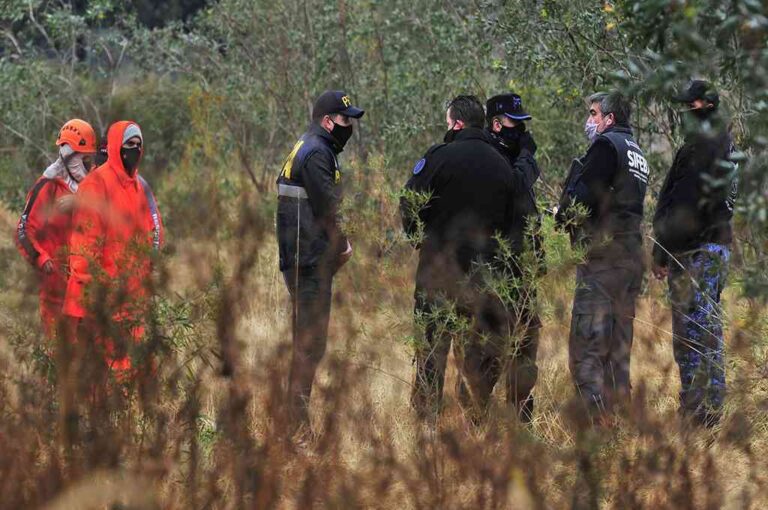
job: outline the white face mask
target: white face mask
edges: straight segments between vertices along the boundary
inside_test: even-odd
[[[88,174],[88,170],[85,165],[83,159],[84,159],[84,155],[80,153],[76,153],[68,144],[63,144],[60,150],[60,156],[66,167],[71,177],[79,184]]]
[[[585,124],[584,130],[585,134],[591,144],[598,136],[597,130],[599,128],[597,123],[592,122],[588,119]]]

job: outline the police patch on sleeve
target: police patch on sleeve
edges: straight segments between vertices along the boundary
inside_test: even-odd
[[[418,161],[415,165],[413,169],[413,175],[417,175],[422,171],[426,164],[426,160],[427,159],[423,158],[422,159]]]

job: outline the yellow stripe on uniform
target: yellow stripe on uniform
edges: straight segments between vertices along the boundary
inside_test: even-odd
[[[295,157],[300,149],[304,143],[304,140],[299,140],[295,145],[285,161],[281,172],[282,176],[287,179],[291,179],[291,172],[293,164]]]

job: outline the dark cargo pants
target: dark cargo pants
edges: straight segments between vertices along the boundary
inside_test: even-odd
[[[527,316],[530,320],[521,326],[524,332],[521,341],[516,344],[512,341],[510,315],[498,300],[490,296],[481,296],[474,307],[457,307],[443,300],[429,300],[417,297],[416,306],[416,321],[424,328],[424,340],[415,350],[416,373],[411,400],[413,407],[422,418],[438,416],[441,407],[447,358],[452,341],[455,355],[460,365],[460,375],[457,389],[460,405],[474,417],[478,418],[486,412],[494,388],[506,366],[508,375],[505,382],[507,393],[507,404],[515,406],[522,421],[530,421],[533,409],[532,391],[537,377],[536,357],[540,325],[537,317],[531,313]]]
[[[533,390],[538,378],[537,355],[540,335],[541,323],[537,314],[533,312],[523,321],[524,332],[521,342],[515,347],[510,355],[506,380],[506,400],[508,405],[514,406],[521,421],[528,423],[532,420],[534,407],[534,399]]]
[[[415,374],[410,403],[420,418],[434,419],[441,411],[447,359],[451,344],[455,337],[459,336],[458,331],[466,317],[463,313],[459,314],[456,309],[448,300],[429,298],[417,292],[414,311],[415,321],[418,330],[414,354]]]
[[[640,262],[634,267],[628,265],[613,265],[604,259],[597,261],[589,261],[577,267],[576,288],[574,299],[569,344],[569,367],[578,394],[590,412],[596,414],[612,409],[615,404],[630,397],[630,358],[633,336],[633,324],[636,300],[641,288],[643,270]]]
[[[283,275],[291,298],[292,310],[292,341],[293,349],[288,384],[288,402],[291,421],[294,429],[304,426],[309,426],[309,405],[315,373],[326,351],[328,328],[331,306],[333,271],[316,267],[306,267],[295,270],[284,271]]]
[[[671,261],[668,279],[673,318],[673,348],[675,360],[679,367],[681,383],[680,400],[681,411],[705,425],[714,425],[719,421],[725,397],[726,385],[724,358],[724,345],[722,311],[720,307],[720,298],[727,279],[727,268],[730,252],[726,245],[709,244],[694,252],[675,256],[676,261]]]

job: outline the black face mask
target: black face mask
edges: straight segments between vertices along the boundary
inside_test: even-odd
[[[136,147],[134,148],[121,148],[120,153],[122,162],[124,167],[126,171],[129,175],[133,175],[135,172],[141,157],[141,147]]]
[[[683,133],[687,136],[701,133],[706,121],[710,121],[714,112],[712,108],[706,108],[689,109],[680,111],[680,120]]]
[[[698,108],[690,110],[690,113],[696,118],[702,121],[706,120],[710,117],[713,112],[713,109],[706,107],[702,108]]]
[[[455,138],[460,131],[461,130],[456,130],[452,128],[448,130],[444,136],[444,142],[447,143],[451,143]]]
[[[334,122],[334,126],[330,133],[334,138],[340,147],[344,148],[346,144],[351,137],[353,133],[353,125],[343,126],[338,124]]]
[[[108,158],[108,154],[106,146],[102,147],[101,146],[95,156],[95,166],[98,167],[102,165],[106,162]]]
[[[526,130],[524,124],[521,123],[513,127],[502,126],[502,127],[498,134],[502,139],[510,152],[515,158],[520,152],[520,139]]]
[[[511,144],[518,144],[521,137],[526,131],[524,124],[521,123],[513,127],[502,126],[499,135],[507,142]]]
[[[714,112],[714,109],[705,106],[704,108],[692,108],[684,109],[679,111],[681,123],[685,124],[687,122],[695,123],[707,120],[711,117]]]

